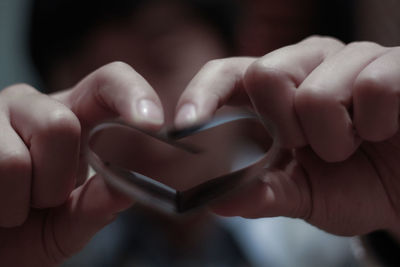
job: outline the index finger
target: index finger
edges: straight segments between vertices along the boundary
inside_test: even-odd
[[[230,103],[245,105],[249,105],[250,102],[244,90],[243,83],[243,77],[249,65],[255,61],[255,58],[250,58],[246,57],[238,58],[230,58],[214,60],[207,63],[196,75],[189,84],[179,99],[177,106],[177,113],[175,119],[175,126],[178,128],[183,128],[201,123],[210,118],[220,106]]]
[[[73,88],[69,90],[54,94],[53,97],[59,100],[73,111],[80,120],[83,129],[90,128],[104,120],[120,116],[127,122],[139,127],[149,129],[156,129],[160,128],[164,121],[163,111],[161,102],[158,96],[152,87],[148,84],[146,80],[127,64],[120,62],[115,62],[104,66],[89,75],[80,82]]]
[[[271,133],[280,145],[287,148],[291,148],[303,146],[307,143],[303,134],[294,109],[294,96],[297,88],[308,75],[329,55],[334,53],[343,47],[343,44],[336,40],[330,38],[312,37],[294,45],[284,47],[274,51],[258,59],[250,58],[231,58],[215,61],[216,63],[208,64],[198,73],[186,89],[178,103],[178,110],[175,123],[178,128],[183,128],[192,124],[197,124],[212,116],[217,109],[224,104],[249,104],[259,114],[270,129]],[[239,103],[237,99],[243,100]]]

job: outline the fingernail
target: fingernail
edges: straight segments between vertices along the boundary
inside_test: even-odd
[[[191,126],[196,122],[197,118],[197,113],[195,105],[191,103],[187,103],[182,106],[179,110],[176,117],[175,122],[176,127],[180,128],[184,128],[190,126]]]
[[[164,119],[162,111],[160,106],[155,103],[154,101],[147,99],[143,99],[139,101],[138,108],[139,113],[142,118],[147,121],[151,122],[155,124],[162,124]]]

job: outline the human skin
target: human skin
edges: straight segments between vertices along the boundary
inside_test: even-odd
[[[172,124],[175,104],[186,84],[203,64],[211,59],[225,56],[224,47],[217,34],[201,21],[195,18],[187,20],[185,8],[161,1],[160,5],[150,6],[139,15],[119,23],[111,24],[88,35],[87,41],[77,53],[51,70],[50,85],[52,92],[79,83],[70,89],[49,95],[42,94],[27,85],[14,85],[0,92],[0,126],[2,130],[0,137],[0,266],[55,266],[80,250],[96,232],[116,218],[117,214],[131,206],[133,201],[108,188],[101,177],[96,176],[85,182],[87,166],[84,155],[88,131],[101,121],[118,117],[140,128],[156,131],[165,123]],[[166,160],[164,165],[158,164],[156,168],[141,159],[140,154],[135,163],[164,172],[176,171],[176,165],[168,164],[171,160],[180,161],[180,173],[191,174],[181,178],[181,184],[192,184],[195,178],[212,170],[210,159],[194,164],[184,164],[186,157],[168,150],[159,152],[159,157]],[[180,233],[187,228],[173,222],[178,234],[171,236],[182,241],[198,236],[195,228],[206,224],[208,213],[204,212],[202,218],[196,215],[196,220],[187,220],[192,230],[192,234]],[[99,67],[117,58],[124,59],[125,63],[117,62]],[[138,106],[141,99],[151,100],[143,106]],[[152,32],[140,31],[141,28],[151,28]],[[161,221],[162,216],[157,216],[157,222]],[[152,143],[140,145],[151,147]],[[91,75],[86,75],[98,67]],[[161,19],[153,20],[154,16]],[[140,75],[134,70],[140,70]]]
[[[165,126],[173,126],[175,106],[180,95],[190,80],[205,63],[211,59],[227,57],[226,46],[217,32],[200,18],[193,14],[189,7],[179,2],[151,1],[133,15],[106,25],[87,34],[83,43],[73,56],[61,62],[49,72],[50,87],[52,91],[70,87],[93,70],[117,59],[121,60],[131,66],[147,80],[157,93],[163,105]],[[183,189],[199,183],[199,177],[209,177],[216,173],[213,169],[220,168],[225,170],[228,164],[214,164],[214,159],[219,157],[206,157],[198,155],[189,155],[169,146],[162,146],[148,138],[132,141],[137,153],[132,156],[133,152],[126,148],[127,157],[123,157],[122,152],[118,150],[118,156],[107,155],[114,158],[125,159],[126,167],[135,168],[139,166],[143,173],[151,177],[156,178],[173,187]],[[220,154],[226,153],[229,143],[227,137],[220,133],[214,140],[221,150],[213,152]],[[148,155],[148,151],[157,151],[157,156],[150,162],[142,156],[140,150]],[[220,143],[221,134],[226,142]],[[214,168],[204,168],[205,164]],[[212,140],[203,140],[209,144]],[[127,141],[119,139],[120,143]]]
[[[277,141],[289,151],[285,168],[269,171],[254,185],[241,194],[215,208],[218,213],[226,215],[241,215],[245,217],[287,216],[302,218],[319,227],[334,233],[349,235],[361,234],[380,228],[397,232],[398,191],[397,174],[397,100],[399,64],[394,60],[400,56],[397,48],[386,48],[370,43],[356,43],[346,46],[333,39],[313,38],[293,46],[280,49],[261,58],[236,58],[213,61],[207,64],[188,87],[178,105],[178,111],[186,103],[193,102],[196,109],[188,108],[174,119],[179,127],[209,118],[218,107],[227,104],[253,106],[265,120],[275,125]],[[122,63],[115,63],[100,69],[73,88],[58,94],[44,95],[25,85],[15,85],[0,93],[1,118],[0,161],[0,209],[2,214],[0,224],[0,265],[33,266],[52,266],[78,251],[93,234],[114,218],[118,212],[130,206],[132,202],[105,186],[102,179],[95,177],[82,184],[86,167],[78,149],[84,146],[87,130],[102,119],[120,116],[139,127],[159,128],[162,123],[158,112],[154,110],[143,117],[132,104],[147,96],[157,104],[161,105],[150,86],[128,66]],[[158,89],[157,79],[150,78],[152,84]],[[81,173],[79,181],[74,181],[76,172]],[[342,119],[332,120],[336,113]],[[201,92],[205,87],[214,90]],[[88,73],[79,69],[79,75]],[[117,88],[112,94],[109,87]],[[350,121],[348,110],[353,114]],[[104,51],[110,51],[107,44]],[[168,101],[169,107],[175,101]],[[41,181],[34,177],[44,177]]]
[[[250,106],[259,114],[271,130],[275,140],[282,148],[283,161],[275,168],[268,170],[253,184],[234,196],[213,207],[216,213],[227,216],[241,216],[249,218],[281,216],[301,218],[318,227],[332,233],[342,235],[361,235],[377,229],[384,229],[398,235],[400,203],[399,163],[400,158],[398,126],[400,78],[400,49],[396,46],[391,48],[368,42],[357,42],[346,45],[337,40],[327,37],[310,37],[299,43],[276,50],[260,58],[231,58],[213,61],[205,65],[188,86],[178,102],[175,123],[179,128],[208,119],[219,107],[229,104]],[[187,109],[191,110],[190,117],[185,113]],[[219,84],[211,88],[210,84]]]
[[[220,107],[227,104],[252,106],[264,120],[274,126],[273,136],[286,152],[286,163],[266,172],[257,182],[237,195],[214,208],[217,213],[228,216],[239,215],[250,218],[259,217],[284,216],[300,218],[334,234],[351,235],[363,234],[376,229],[385,229],[398,234],[399,187],[398,178],[398,95],[399,49],[383,47],[373,43],[354,43],[346,45],[332,38],[311,37],[297,44],[274,51],[261,58],[231,58],[211,61],[205,65],[190,83],[178,102],[175,123],[179,128],[208,119]],[[2,135],[0,141],[1,199],[0,262],[6,264],[11,262],[18,266],[51,266],[57,264],[80,249],[93,234],[114,218],[118,212],[130,206],[133,202],[107,188],[102,180],[97,176],[84,182],[76,175],[84,164],[80,149],[85,145],[88,128],[105,119],[120,116],[139,127],[157,130],[163,123],[162,105],[157,95],[147,82],[125,63],[113,63],[97,70],[71,89],[51,95],[41,94],[26,85],[16,85],[0,92]]]
[[[55,266],[81,249],[91,236],[115,218],[119,212],[131,206],[133,201],[107,187],[101,177],[96,176],[85,181],[85,168],[84,151],[88,129],[102,120],[120,116],[128,122],[139,127],[156,131],[163,123],[163,113],[161,103],[156,93],[146,81],[129,66],[123,63],[116,62],[107,65],[92,73],[71,89],[50,95],[42,94],[27,85],[20,84],[4,89],[0,94],[0,112],[1,124],[0,153],[0,265],[11,266]]]

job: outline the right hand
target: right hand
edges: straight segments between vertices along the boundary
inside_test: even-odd
[[[350,235],[364,234],[377,229],[388,230],[400,236],[399,218],[400,210],[400,133],[398,119],[399,115],[400,69],[400,47],[386,47],[367,42],[344,44],[332,38],[310,37],[301,42],[274,51],[260,58],[229,58],[210,62],[196,75],[180,98],[175,124],[182,127],[210,118],[219,107],[227,104],[246,105],[253,108],[272,129],[271,133],[279,145],[287,151],[285,161],[261,175],[255,184],[219,206],[216,210],[219,214],[230,216],[259,217],[286,216],[300,218],[333,234]]]

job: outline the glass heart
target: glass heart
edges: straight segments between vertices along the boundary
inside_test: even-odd
[[[237,189],[255,178],[272,163],[278,152],[276,146],[260,120],[256,115],[241,110],[220,115],[216,115],[212,120],[202,125],[178,131],[174,130],[164,129],[158,133],[147,132],[119,121],[106,122],[94,128],[90,133],[88,149],[88,159],[90,164],[96,172],[102,175],[108,184],[136,200],[168,212],[183,213],[204,205],[213,200]]]

